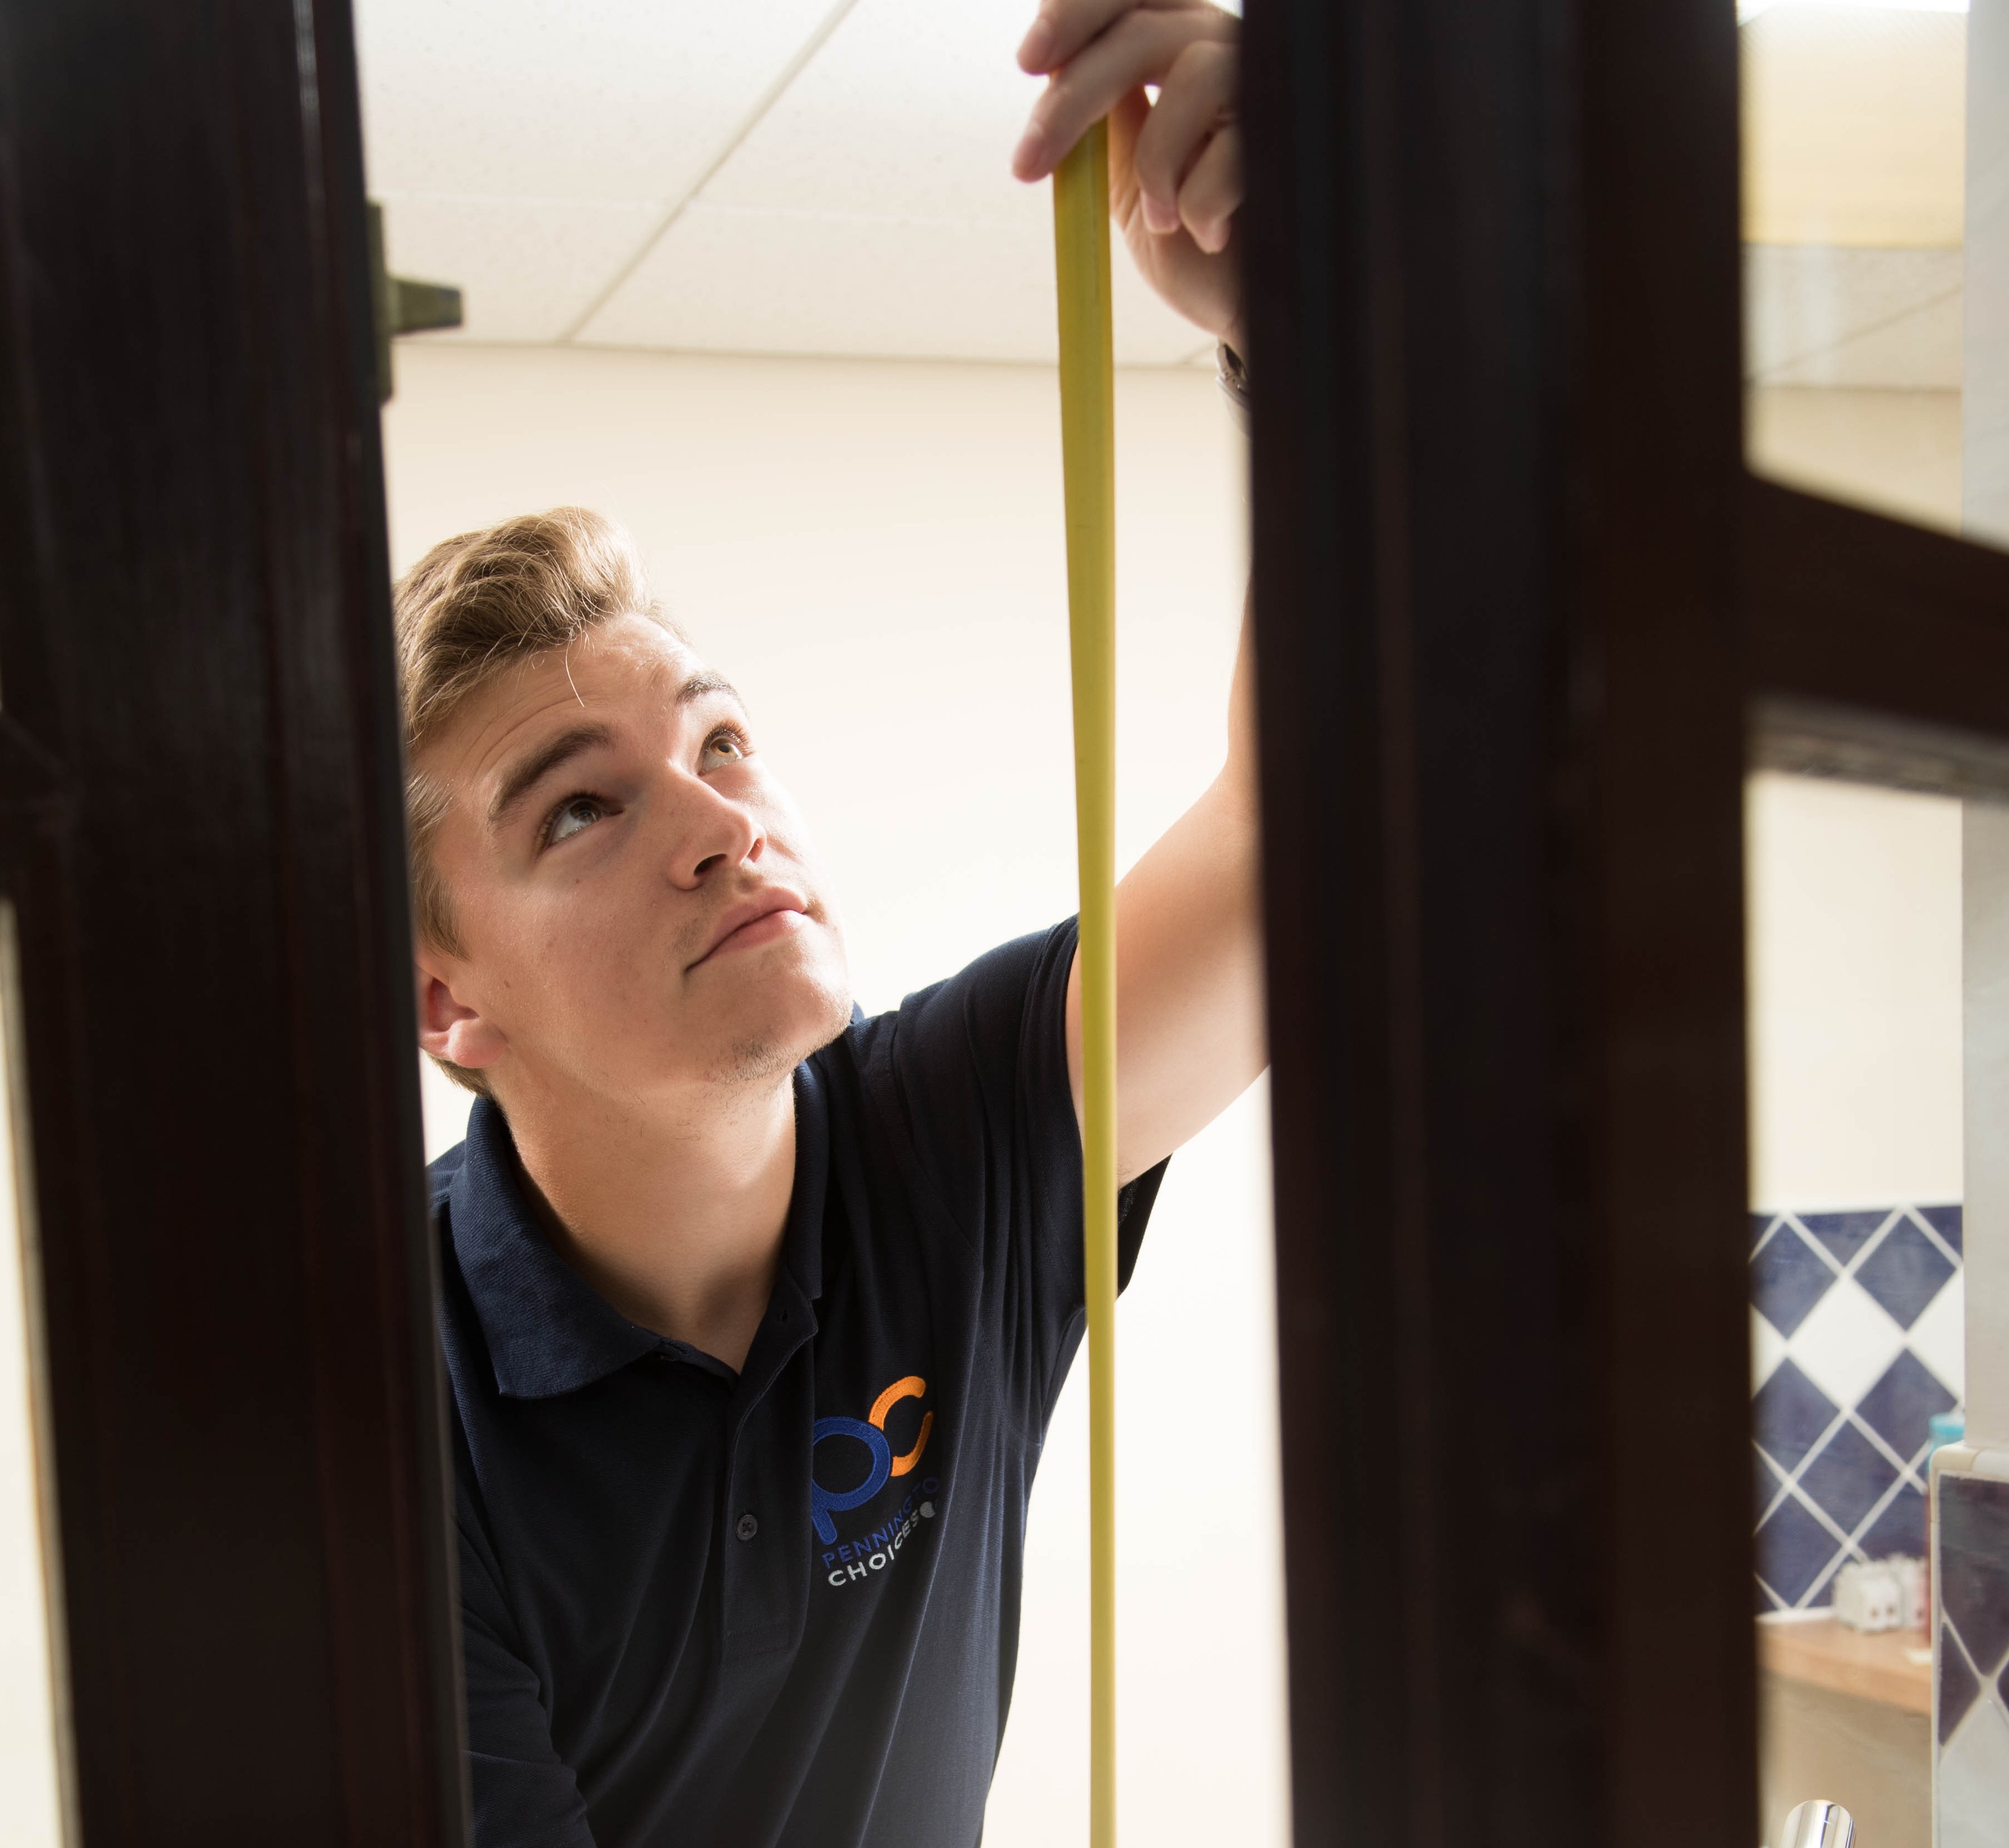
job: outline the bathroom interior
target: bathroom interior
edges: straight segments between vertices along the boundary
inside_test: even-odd
[[[846,892],[860,999],[868,1011],[1072,905],[1065,597],[1046,206],[1004,170],[1023,91],[1008,72],[1022,5],[771,0],[737,11],[512,0],[473,18],[448,0],[357,0],[367,167],[394,272],[459,287],[464,324],[400,342],[384,426],[392,568],[401,571],[440,538],[530,505],[596,504],[633,529],[674,611],[790,740],[788,770]],[[2003,1848],[2009,1832],[2009,763],[1950,749],[1889,768],[1774,728],[1755,749],[1745,795],[1752,1658],[1758,1680],[1759,1848],[1795,1848],[1788,1817],[1810,1800],[1846,1808],[1858,1848]],[[2009,547],[2009,0],[1739,0],[1746,455],[1757,475],[1936,532]],[[1123,1805],[1137,1839],[1279,1848],[1292,1837],[1267,1099],[1260,1089],[1182,1156],[1124,1314]],[[1210,777],[1225,729],[1210,692],[1231,659],[1249,553],[1246,439],[1216,392],[1214,352],[1120,274],[1117,286],[1120,622],[1153,640],[1123,690],[1120,849],[1131,859]],[[65,1823],[62,1638],[52,1627],[34,1330],[38,1275],[19,1163],[0,1217],[0,1839],[25,1848],[80,1848]],[[1065,1397],[1034,1500],[1019,1686],[985,1836],[1000,1848],[1085,1841],[1086,1434],[1079,1379]],[[853,723],[893,692],[950,682],[967,696],[908,714],[894,746],[940,766],[917,812],[877,805]],[[458,1141],[468,1099],[423,1074],[427,1155]],[[1231,1463],[1202,1497],[1185,1462],[1196,1446]],[[0,940],[1,1002],[18,1017],[12,938]],[[913,830],[944,844],[917,864]]]
[[[1752,1386],[1763,1839],[1775,1843],[1794,1804],[1826,1797],[1848,1808],[1863,1844],[1982,1843],[2009,1829],[2009,1639],[2001,1633],[2009,1557],[2009,1485],[2000,1482],[2005,1248],[1999,1167],[2004,808],[1949,766],[1919,767],[1915,788],[1867,787],[1814,760],[1753,770],[1746,805]],[[1741,11],[1748,455],[1759,473],[1931,528],[2000,542],[2009,530],[2009,303],[1995,278],[2009,273],[2009,25],[1995,9],[1746,5]],[[1940,1480],[1938,1587],[1927,1569],[1927,1492]]]

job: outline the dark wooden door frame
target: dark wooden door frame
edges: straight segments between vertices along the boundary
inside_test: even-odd
[[[1741,515],[1742,602],[1755,751],[1766,759],[1895,784],[1958,793],[2009,791],[2009,554],[1752,478],[1746,483]]]
[[[2009,788],[2009,557],[1756,480],[1741,460],[1735,24],[1731,8],[1547,0],[1249,0],[1247,65],[1257,634],[1263,738],[1294,1795],[1300,1843],[1422,1848],[1451,1843],[1682,1847],[1756,1840],[1749,1489],[1740,791],[1747,760],[1951,791]]]
[[[466,1837],[448,1482],[421,1184],[399,763],[352,28],[345,0],[73,0],[55,5],[0,8],[0,882],[18,911],[62,1582],[77,1818],[88,1845],[448,1843]]]
[[[1625,0],[1250,0],[1248,41],[1258,614],[1265,744],[1295,1805],[1305,1843],[1734,1843],[1755,1819],[1745,1361],[1739,788],[1750,715],[1780,749],[1876,754],[1907,777],[1939,739],[1982,764],[2009,730],[2009,560],[1748,480],[1738,453],[1734,29],[1730,11]],[[465,1837],[445,1453],[419,1182],[395,727],[351,31],[343,0],[80,0],[0,9],[0,880],[19,915],[78,1807],[88,1843],[454,1843]]]
[[[1247,11],[1256,580],[1264,766],[1294,1801],[1302,1843],[1693,1846],[1756,1839],[1746,1348],[1741,816],[1745,702],[1737,595],[1741,462],[1734,11],[1631,0],[1251,0]]]

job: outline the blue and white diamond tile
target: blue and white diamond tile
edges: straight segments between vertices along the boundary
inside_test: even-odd
[[[1803,1500],[1791,1494],[1784,1498],[1756,1534],[1759,1583],[1784,1609],[1799,1606],[1829,1578],[1841,1545],[1831,1527]]]
[[[1984,1681],[1993,1682],[2009,1663],[2009,1482],[1968,1475],[1943,1475],[1940,1487],[1939,1604],[1945,1623],[1958,1635],[1968,1661]]]
[[[1753,1255],[1751,1262],[1753,1306],[1788,1339],[1841,1275],[1840,1267],[1790,1218],[1780,1218]]]
[[[1827,1291],[1787,1340],[1787,1352],[1792,1360],[1830,1399],[1844,1407],[1855,1405],[1876,1386],[1906,1347],[1905,1332],[1855,1281],[1844,1276]]]
[[[1925,1547],[1925,1495],[1908,1479],[1899,1483],[1895,1492],[1855,1538],[1853,1549],[1870,1560],[1894,1557],[1922,1558]]]
[[[1936,1234],[1956,1263],[1962,1262],[1964,1247],[1963,1229],[1964,1209],[1958,1204],[1936,1206],[1919,1206],[1911,1209],[1923,1224]]]
[[[1940,1478],[1937,1571],[1941,1620],[1939,1638],[1940,1671],[1934,1733],[1936,1752],[1935,1808],[1939,1848],[2000,1848],[2009,1810],[2009,1482],[1943,1472]]]
[[[1761,1389],[1786,1354],[1787,1344],[1768,1319],[1754,1309],[1750,1312],[1752,1386],[1754,1396]]]
[[[1786,1478],[1757,1446],[1753,1446],[1753,1460],[1755,1466],[1755,1503],[1760,1524],[1777,1502]]]
[[[1957,1268],[1940,1242],[1908,1214],[1895,1224],[1855,1269],[1855,1279],[1902,1328],[1908,1329],[1944,1287]]]
[[[1848,1560],[1918,1554],[1922,1547],[1928,1418],[1958,1404],[1961,1392],[1961,1213],[1957,1204],[1903,1205],[1752,1216],[1752,1278],[1754,1489],[1761,1609],[1811,1608],[1830,1602],[1834,1574]]]
[[[1956,1386],[1965,1379],[1965,1290],[1957,1276],[1906,1333],[1906,1347],[1937,1379]]]
[[[1795,1471],[1818,1446],[1837,1421],[1839,1409],[1816,1388],[1790,1358],[1781,1363],[1754,1399],[1753,1418],[1756,1440],[1759,1448],[1786,1471]]]
[[[1936,1742],[1943,1746],[1954,1735],[1982,1691],[1982,1683],[1966,1659],[1964,1652],[1943,1623],[1937,1649],[1938,1671],[1936,1697]]]
[[[1839,1266],[1846,1268],[1893,1216],[1893,1209],[1876,1209],[1869,1210],[1800,1214],[1798,1222],[1827,1250]]]
[[[1901,1351],[1874,1386],[1855,1406],[1855,1414],[1908,1464],[1920,1460],[1929,1438],[1930,1417],[1953,1409],[1958,1399],[1908,1348]]]
[[[1845,1422],[1801,1471],[1798,1483],[1802,1493],[1845,1535],[1854,1535],[1887,1499],[1902,1473],[1878,1444],[1853,1423]]]

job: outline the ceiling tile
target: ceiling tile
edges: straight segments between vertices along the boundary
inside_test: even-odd
[[[673,198],[694,182],[771,82],[832,8],[833,0],[760,0],[728,8],[689,0],[356,0],[369,184],[381,191],[594,200]]]
[[[603,281],[648,233],[660,208],[650,201],[577,202],[522,199],[446,197],[392,194],[383,196],[387,266],[398,275],[454,285],[462,290],[465,324],[460,334],[425,337],[539,342],[554,339],[584,309]]]
[[[1014,218],[1043,191],[1013,179],[1008,165],[1026,118],[1044,85],[1018,69],[1015,52],[1033,10],[1027,0],[859,0],[857,7],[705,190],[707,202],[728,205],[936,217]]]
[[[1018,71],[1014,55],[1029,15],[1026,0],[980,0],[946,8],[931,0],[863,0],[647,259],[583,332],[587,342],[689,349],[1051,361],[1054,353],[1051,189],[1014,180],[1008,158],[1041,83]],[[1206,344],[1206,337],[1153,296],[1118,249],[1113,281],[1116,352],[1124,364],[1177,363]]]
[[[1958,391],[1961,387],[1964,348],[1963,299],[1957,292],[1770,369],[1757,382],[1769,384],[1921,391]]]
[[[693,207],[585,331],[586,343],[726,352],[764,352],[1051,362],[1056,349],[1051,232],[1044,199],[1016,222],[925,220]],[[1124,364],[1177,363],[1206,343],[1205,335],[1157,301],[1118,250],[1113,273],[1116,358]]]
[[[706,188],[583,330],[586,343],[697,350],[1051,361],[1054,350],[1050,189],[1013,181],[1008,157],[1040,83],[1017,71],[1014,55],[1031,0],[859,0]],[[467,293],[469,338],[535,341],[558,338],[629,260],[832,9],[832,0],[767,0],[752,10],[593,2],[557,12],[530,0],[359,0],[372,189],[387,202],[391,260],[401,273],[460,284]],[[1127,364],[1178,363],[1211,344],[1150,294],[1119,250],[1114,280],[1116,356]]]
[[[1051,278],[1027,257],[1038,245],[1028,227],[944,220],[927,221],[787,211],[723,210],[701,204],[691,207],[583,333],[586,343],[701,350],[1029,359],[1043,357],[1042,334],[1053,315]]]
[[[1961,380],[1963,253],[1959,250],[1774,244],[1745,247],[1747,363],[1751,377],[1759,384],[1958,390]]]

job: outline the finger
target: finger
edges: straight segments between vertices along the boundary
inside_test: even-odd
[[[1145,222],[1152,231],[1162,233],[1176,229],[1181,221],[1181,189],[1213,134],[1233,115],[1238,72],[1235,50],[1210,39],[1190,44],[1177,55],[1138,140],[1134,158]]]
[[[1128,93],[1110,112],[1109,168],[1111,217],[1128,232],[1133,216],[1139,210],[1139,194],[1135,169],[1135,150],[1139,137],[1150,118],[1152,107],[1141,85]]]
[[[1234,218],[1244,196],[1240,131],[1231,125],[1222,128],[1206,145],[1181,187],[1178,204],[1178,216],[1200,249],[1211,254],[1225,249],[1231,233]]]
[[[1125,12],[1133,10],[1173,12],[1219,12],[1207,0],[1044,0],[1019,51],[1020,68],[1032,74],[1045,74],[1057,69]]]
[[[1132,11],[1116,22],[1054,76],[1032,111],[1023,137],[1013,158],[1012,170],[1022,181],[1040,179],[1052,171],[1093,122],[1107,114],[1120,97],[1139,84],[1160,83],[1178,54],[1198,37],[1219,37],[1214,20],[1235,21],[1210,10]]]
[[[1046,74],[1055,69],[1129,8],[1132,0],[1045,0],[1023,39],[1017,56],[1022,69],[1033,74]]]

